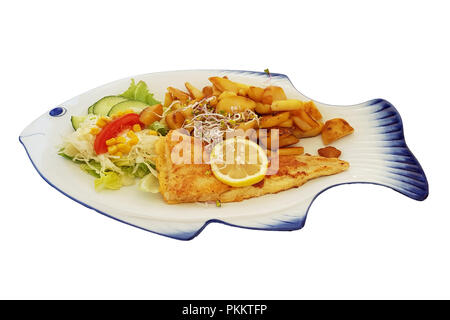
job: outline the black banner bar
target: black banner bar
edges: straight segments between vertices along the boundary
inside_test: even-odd
[[[382,319],[389,317],[396,317],[403,318],[408,315],[428,319],[435,313],[438,314],[440,307],[447,313],[448,307],[448,301],[438,301],[431,306],[420,301],[399,301],[391,300],[382,301],[358,300],[360,301],[344,300],[340,301],[334,300],[231,300],[96,300],[60,300],[56,301],[50,300],[11,300],[7,301],[1,301],[3,314],[10,310],[12,315],[18,316],[28,312],[34,316],[50,316],[65,317],[69,315],[76,319],[90,317],[99,317],[103,319],[107,316],[148,319],[251,319],[286,319],[306,317],[334,319],[338,318],[351,319],[365,319],[369,317],[378,317]],[[22,304],[31,304],[30,308],[18,305]],[[50,302],[57,302],[58,307],[50,305]],[[87,306],[76,306],[82,302]]]

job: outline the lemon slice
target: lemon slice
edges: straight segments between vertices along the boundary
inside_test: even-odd
[[[211,169],[216,178],[220,181],[228,185],[235,187],[242,187],[252,185],[262,180],[267,172],[268,164],[268,160],[264,149],[254,142],[242,137],[236,137],[225,140],[213,147],[210,158]]]

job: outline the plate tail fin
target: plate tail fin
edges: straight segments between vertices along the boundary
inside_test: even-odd
[[[361,175],[361,182],[373,183],[385,186],[395,190],[415,200],[423,200],[427,198],[429,190],[426,176],[420,164],[406,144],[401,117],[393,105],[384,99],[375,99],[361,105],[350,106],[345,117],[351,124],[360,125],[361,129],[355,137],[345,155],[344,159],[350,162],[350,167],[356,169],[356,180]],[[359,129],[355,127],[355,132]]]

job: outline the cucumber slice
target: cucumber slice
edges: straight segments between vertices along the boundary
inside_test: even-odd
[[[92,113],[96,115],[102,116],[106,116],[114,105],[124,101],[127,101],[128,99],[123,97],[117,96],[107,96],[97,101],[93,106]]]
[[[75,130],[77,130],[82,122],[87,118],[84,116],[71,116],[71,122],[74,129]]]
[[[93,109],[95,105],[94,103],[93,105],[91,105],[88,109],[88,114],[93,114]]]
[[[144,109],[149,106],[149,105],[143,102],[134,100],[127,100],[129,101],[124,101],[117,104],[112,107],[107,116],[111,116],[118,113],[119,112],[123,112],[131,109],[132,110],[137,113],[139,113]]]

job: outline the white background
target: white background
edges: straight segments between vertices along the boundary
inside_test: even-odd
[[[449,148],[448,144],[450,51],[448,36],[450,28],[449,9],[446,1],[310,1],[179,1],[41,1],[4,1],[0,6],[0,80],[2,119],[1,127],[0,298],[175,299],[370,299],[450,298],[450,271]],[[430,184],[430,197],[423,202],[417,202],[386,188],[368,185],[350,185],[334,188],[322,194],[313,204],[304,229],[291,232],[252,231],[215,224],[210,225],[194,240],[186,242],[169,239],[122,224],[79,205],[46,184],[33,168],[17,138],[22,129],[41,114],[67,99],[110,81],[142,73],[183,69],[240,69],[261,71],[268,67],[273,72],[286,73],[302,93],[318,101],[334,104],[355,104],[374,98],[384,98],[394,104],[401,113],[408,145],[422,164]]]

